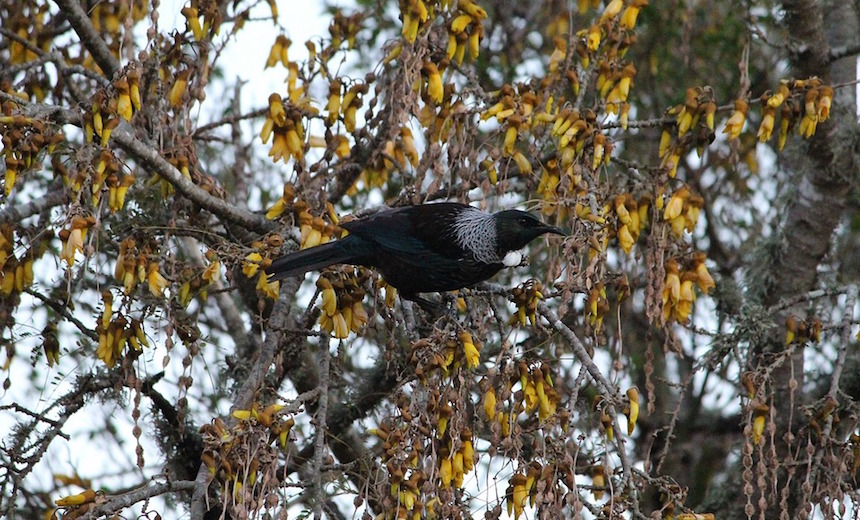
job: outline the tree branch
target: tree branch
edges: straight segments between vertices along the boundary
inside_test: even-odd
[[[19,222],[31,216],[42,213],[43,211],[68,202],[69,198],[67,192],[63,188],[48,192],[48,193],[27,203],[16,205],[9,205],[0,212],[0,223],[6,223]]]
[[[172,492],[183,491],[189,491],[195,488],[195,481],[169,481],[162,484],[157,484],[150,487],[145,486],[139,489],[111,497],[105,502],[97,507],[90,509],[86,514],[81,517],[84,520],[94,520],[100,517],[115,514],[139,502],[161,495]]]
[[[262,215],[250,212],[221,199],[214,197],[186,178],[154,149],[133,136],[126,130],[119,128],[112,133],[112,140],[144,166],[153,171],[173,185],[176,189],[190,200],[219,217],[247,229],[260,233],[268,233],[276,228],[276,224],[268,220]]]
[[[315,427],[313,476],[315,481],[313,488],[313,503],[315,518],[322,518],[322,513],[325,495],[323,476],[323,464],[326,442],[327,420],[329,390],[328,385],[330,377],[330,367],[329,336],[324,334],[320,339],[320,392],[318,400],[318,406],[314,417]]]
[[[120,65],[105,42],[98,33],[78,0],[54,0],[80,38],[82,43],[92,55],[95,61],[109,79],[114,77],[120,70]]]

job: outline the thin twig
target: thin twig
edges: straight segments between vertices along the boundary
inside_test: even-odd
[[[194,136],[196,137],[220,126],[231,125],[242,120],[259,118],[263,116],[270,110],[267,108],[260,108],[244,114],[238,113],[234,113],[226,117],[201,126],[194,130]]]

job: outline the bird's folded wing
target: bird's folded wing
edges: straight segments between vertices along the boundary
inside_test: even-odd
[[[394,211],[385,212],[357,221],[343,223],[342,226],[352,234],[379,245],[381,253],[388,252],[412,255],[431,256],[436,255],[446,258],[457,258],[463,256],[463,251],[457,244],[451,228],[454,216],[437,210],[431,213],[418,210],[431,206],[442,206],[442,203],[433,205],[404,207]]]

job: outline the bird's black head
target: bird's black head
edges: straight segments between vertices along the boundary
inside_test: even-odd
[[[493,215],[496,225],[497,248],[501,254],[521,249],[534,239],[546,233],[565,235],[559,228],[547,225],[531,214],[520,210],[504,210]]]

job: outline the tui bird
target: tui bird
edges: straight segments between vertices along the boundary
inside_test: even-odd
[[[404,298],[414,301],[427,310],[435,310],[436,305],[419,297],[419,293],[449,291],[471,286],[488,279],[503,268],[519,265],[522,255],[517,252],[534,239],[546,233],[565,235],[559,228],[544,224],[532,214],[518,210],[507,210],[491,214],[465,204],[447,202],[403,207],[381,211],[369,217],[339,224],[350,233],[342,239],[279,257],[266,270],[273,281],[338,264],[350,264],[376,268],[390,285],[396,288]]]

